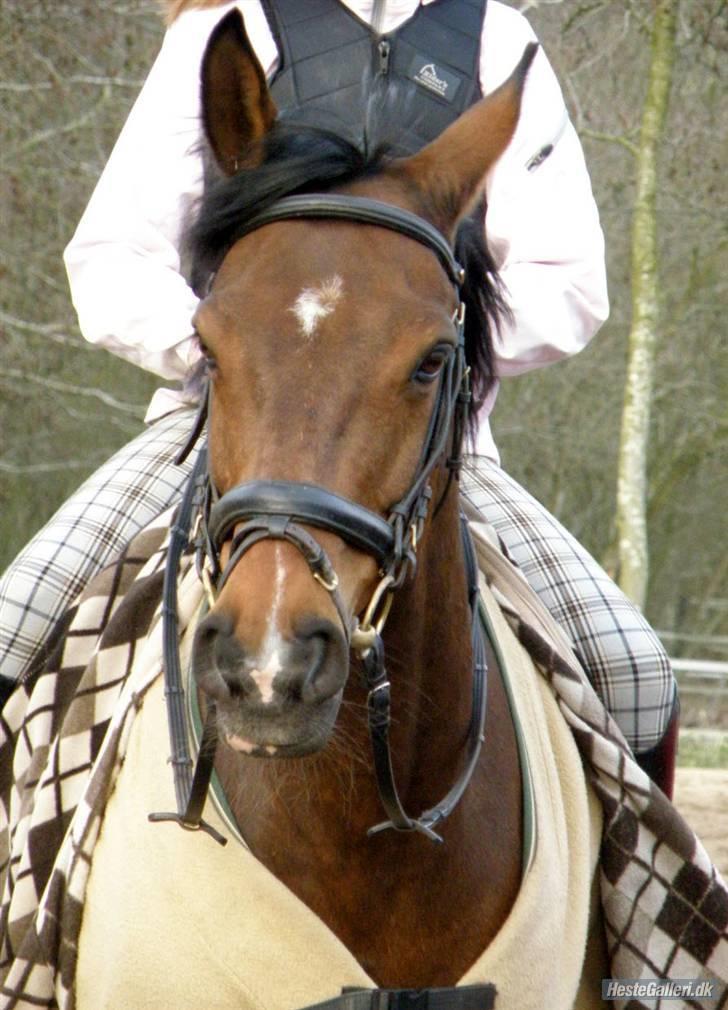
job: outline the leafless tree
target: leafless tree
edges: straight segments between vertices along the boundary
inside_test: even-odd
[[[91,469],[137,431],[155,379],[84,345],[77,328],[60,258],[161,40],[163,28],[155,0],[0,0],[0,213],[4,225],[0,240],[0,563],[5,562]],[[728,632],[728,563],[724,546],[728,472],[726,445],[726,244],[724,190],[725,97],[720,73],[728,51],[727,0],[684,0],[676,20],[672,95],[657,167],[655,202],[659,272],[660,337],[654,352],[646,493],[651,564],[645,607],[656,626],[689,634]],[[559,76],[573,120],[583,140],[606,235],[612,309],[610,320],[587,350],[570,362],[504,383],[493,421],[505,465],[616,573],[618,561],[615,503],[620,425],[632,318],[631,237],[641,119],[649,81],[650,33],[657,0],[507,0],[530,18]]]

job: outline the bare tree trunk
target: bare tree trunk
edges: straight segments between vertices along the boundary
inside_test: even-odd
[[[672,71],[678,0],[654,0],[649,83],[643,111],[640,138],[637,154],[637,187],[632,226],[632,323],[629,336],[628,365],[623,408],[619,455],[617,491],[618,578],[621,588],[639,607],[644,608],[648,578],[648,551],[646,513],[646,464],[655,349],[657,339],[659,290],[657,268],[656,207],[657,175],[657,156],[666,116]]]

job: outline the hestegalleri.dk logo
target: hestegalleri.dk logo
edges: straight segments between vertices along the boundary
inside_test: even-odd
[[[665,980],[661,979],[618,979],[608,978],[602,980],[602,1000],[646,999],[685,1000],[690,999],[717,1000],[719,996],[718,984],[716,980],[684,979]]]

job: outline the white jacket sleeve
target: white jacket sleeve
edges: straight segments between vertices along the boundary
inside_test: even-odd
[[[84,338],[168,379],[183,379],[199,354],[192,338],[191,320],[198,300],[183,277],[180,248],[182,231],[202,189],[202,161],[200,150],[199,66],[209,33],[232,3],[207,11],[194,11],[179,18],[166,34],[158,56],[121,133],[74,236],[64,254],[72,296]],[[240,4],[264,67],[276,58],[275,48],[258,3]]]
[[[519,123],[512,142],[491,173],[487,186],[486,235],[502,279],[513,320],[504,324],[495,344],[499,377],[518,374],[580,351],[588,342],[608,315],[608,305],[603,236],[580,143],[568,117],[560,87],[543,50],[538,51],[527,79]],[[526,43],[535,37],[525,19],[511,8],[491,2],[486,19],[482,55],[481,80],[485,91],[492,91],[509,74]]]

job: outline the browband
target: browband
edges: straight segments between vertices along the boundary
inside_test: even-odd
[[[435,253],[454,285],[459,286],[464,282],[464,270],[455,258],[449,243],[439,230],[422,218],[411,212],[371,198],[339,194],[297,195],[280,199],[247,221],[235,237],[240,238],[266,224],[282,220],[313,218],[338,219],[383,227],[400,233],[420,243]]]
[[[335,533],[352,546],[374,556],[380,564],[391,554],[394,548],[395,535],[392,526],[383,518],[367,508],[319,486],[294,482],[270,480],[257,480],[238,485],[226,492],[212,507],[208,522],[209,539],[219,551],[226,536],[237,523],[259,516],[286,516],[296,521]]]

